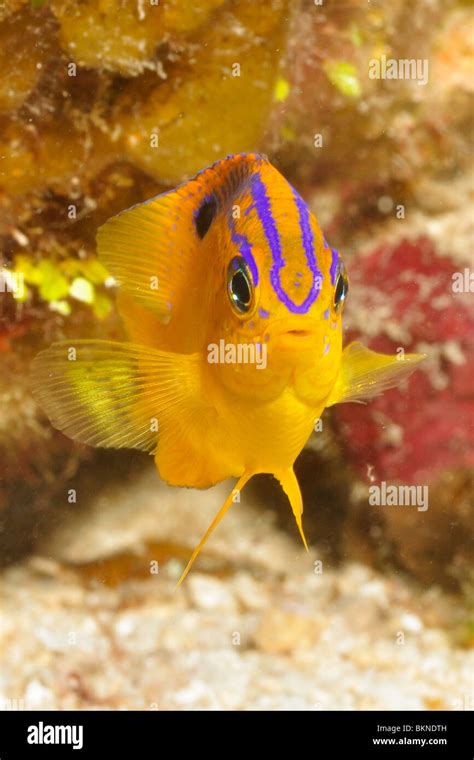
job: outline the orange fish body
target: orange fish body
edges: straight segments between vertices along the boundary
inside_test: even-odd
[[[231,476],[240,479],[195,551],[181,579],[185,577],[202,544],[248,480],[256,473],[273,473],[288,495],[303,541],[302,500],[292,467],[325,407],[343,401],[360,401],[398,383],[424,357],[407,354],[403,360],[375,353],[354,342],[342,350],[342,312],[348,286],[344,267],[338,252],[328,246],[315,219],[298,193],[266,159],[254,154],[239,154],[223,159],[173,191],[136,206],[109,220],[97,233],[99,257],[121,286],[117,304],[131,342],[83,341],[56,344],[37,356],[33,370],[36,394],[55,426],[72,437],[92,445],[139,448],[153,454],[160,476],[172,485],[205,488]]]

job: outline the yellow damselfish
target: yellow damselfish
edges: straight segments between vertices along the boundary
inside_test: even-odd
[[[378,354],[355,342],[342,349],[342,311],[348,288],[347,277],[340,255],[326,243],[317,222],[298,193],[263,156],[237,153],[218,162],[179,187],[116,215],[98,230],[98,257],[119,283],[118,307],[131,342],[127,343],[92,340],[58,342],[37,356],[33,364],[34,393],[55,427],[70,437],[93,446],[138,448],[153,455],[161,478],[175,486],[206,488],[230,476],[239,480],[197,546],[179,582],[183,580],[207,538],[248,480],[257,473],[271,473],[277,478],[288,497],[305,546],[302,518],[303,504],[293,465],[325,408],[339,402],[364,400],[394,386],[425,357],[416,353],[400,357]]]

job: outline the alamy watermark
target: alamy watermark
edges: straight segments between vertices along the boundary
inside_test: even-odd
[[[15,299],[20,299],[24,297],[25,290],[23,273],[19,272],[13,272],[7,269],[3,268],[0,271],[0,293],[11,293]]]
[[[467,267],[461,272],[457,272],[453,273],[452,278],[452,291],[455,293],[474,293],[474,271],[472,271]]]
[[[402,59],[388,58],[385,54],[378,58],[373,58],[369,60],[369,79],[376,79],[405,80],[411,80],[415,81],[420,85],[425,85],[428,83],[429,71],[429,63],[428,59]]]
[[[428,485],[390,485],[383,481],[378,485],[371,485],[369,488],[369,504],[372,506],[412,506],[417,508],[417,511],[424,512],[428,509]]]
[[[226,343],[224,339],[220,339],[218,343],[212,343],[208,345],[208,362],[214,364],[255,364],[257,369],[265,369],[267,365],[267,346],[263,343]]]
[[[45,724],[42,720],[37,724],[32,724],[28,726],[27,740],[28,744],[39,744],[72,745],[72,750],[83,749],[83,725],[55,725]]]

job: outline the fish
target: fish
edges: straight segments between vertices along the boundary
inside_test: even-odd
[[[252,477],[263,472],[275,476],[287,496],[304,546],[308,549],[302,522],[303,502],[293,466],[325,409],[341,402],[363,402],[396,385],[424,360],[424,354],[387,355],[376,353],[355,340],[343,348],[342,317],[348,292],[348,276],[340,253],[328,244],[315,217],[301,196],[264,155],[240,152],[223,158],[177,187],[117,214],[97,230],[97,256],[118,284],[117,307],[127,335],[127,342],[82,339],[57,342],[39,353],[32,362],[33,393],[54,426],[72,439],[92,446],[139,449],[153,456],[160,477],[172,486],[205,489],[231,477],[238,480],[193,552],[178,584],[182,583],[207,539]]]

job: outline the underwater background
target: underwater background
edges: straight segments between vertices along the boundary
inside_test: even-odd
[[[207,0],[195,3],[172,0],[4,0],[0,12],[0,708],[105,709],[474,709],[472,678],[474,659],[474,316],[472,122],[474,89],[472,15],[468,3],[433,0],[378,2]],[[192,549],[221,504],[229,483],[204,492],[169,488],[159,480],[152,461],[134,451],[98,451],[73,442],[53,429],[32,398],[29,365],[38,351],[61,338],[125,338],[116,310],[114,281],[96,258],[96,229],[117,212],[175,186],[219,158],[242,151],[263,152],[307,201],[329,241],[343,253],[351,284],[344,318],[345,344],[355,337],[376,350],[395,354],[399,348],[427,353],[427,361],[404,385],[364,405],[348,404],[327,410],[295,466],[303,493],[309,554],[302,547],[285,498],[272,477],[254,479],[211,538],[180,591],[173,590]],[[428,498],[415,505],[373,503],[371,487],[417,485]]]

